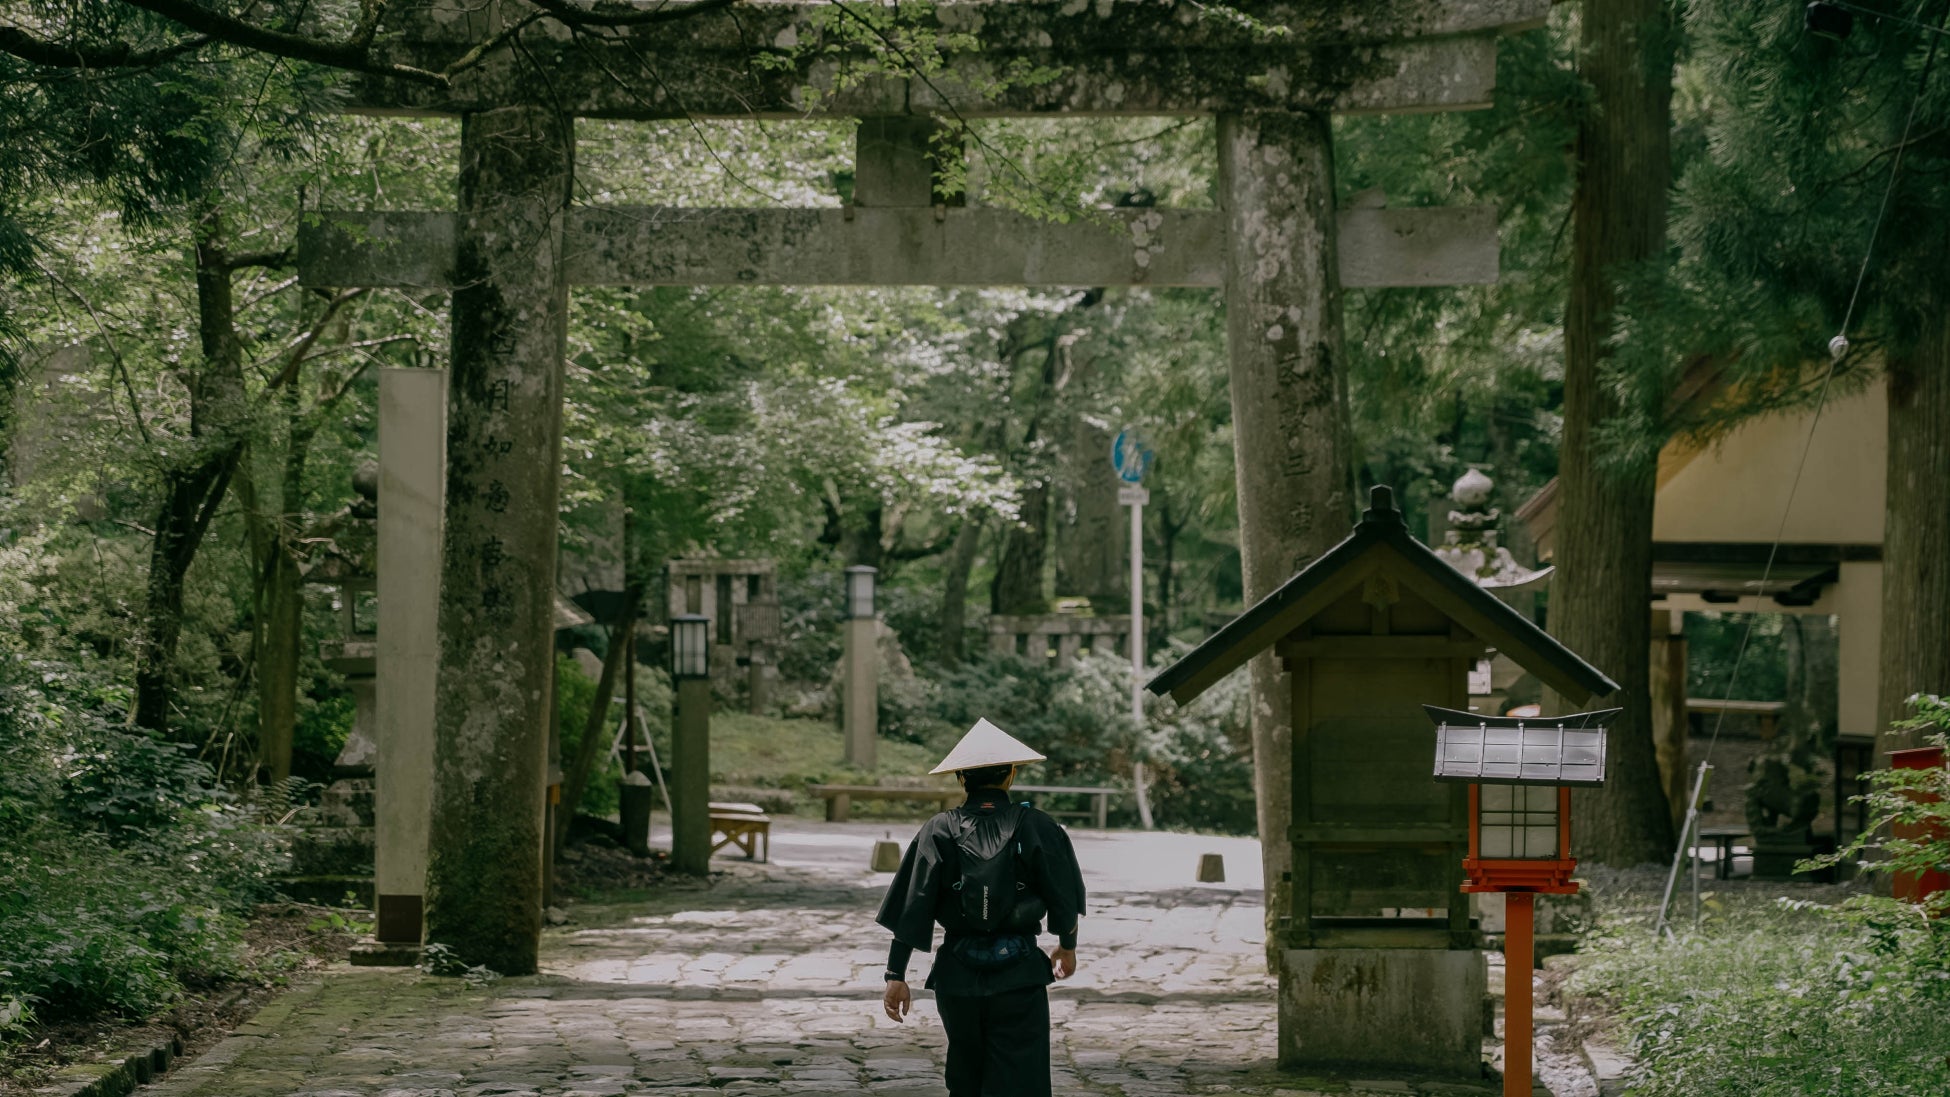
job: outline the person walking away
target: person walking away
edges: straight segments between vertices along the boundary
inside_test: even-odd
[[[901,1023],[913,1004],[905,973],[913,951],[930,952],[936,922],[945,933],[924,988],[933,991],[948,1041],[945,1080],[950,1097],[1051,1097],[1049,984],[1075,973],[1078,925],[1086,901],[1080,870],[1066,830],[1030,804],[1010,804],[1007,792],[1020,767],[1046,758],[982,718],[931,773],[956,772],[968,795],[962,806],[933,816],[910,843],[876,918],[893,936],[885,976],[884,1012]],[[1057,936],[1057,947],[1044,954],[1036,943],[1040,924]]]

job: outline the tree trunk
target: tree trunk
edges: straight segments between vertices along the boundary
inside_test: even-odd
[[[1559,472],[1558,569],[1550,595],[1551,630],[1562,642],[1621,684],[1620,692],[1601,702],[1624,707],[1609,733],[1610,772],[1606,787],[1573,796],[1573,843],[1578,856],[1614,866],[1664,861],[1672,853],[1673,827],[1653,744],[1649,674],[1651,549],[1656,459],[1625,465],[1602,452],[1597,431],[1624,411],[1600,379],[1619,277],[1626,266],[1654,259],[1664,253],[1670,166],[1671,31],[1664,0],[1619,0],[1585,5],[1581,25],[1581,71],[1595,93],[1578,131],[1579,174],[1573,201],[1572,269],[1566,320],[1564,423]]]
[[[1950,331],[1950,307],[1940,302],[1924,312],[1924,327],[1912,350],[1890,361],[1887,383],[1888,437],[1886,514],[1883,553],[1883,603],[1878,710],[1881,751],[1921,745],[1914,732],[1891,732],[1890,723],[1909,715],[1907,698],[1916,693],[1950,694],[1950,489]]]
[[[213,212],[199,220],[195,253],[199,332],[203,361],[189,383],[191,419],[190,432],[197,446],[190,462],[165,473],[162,499],[156,516],[135,676],[134,723],[158,735],[168,731],[171,697],[171,671],[181,631],[186,578],[213,516],[224,498],[243,449],[237,433],[244,412],[240,349],[235,335],[231,269],[222,241],[220,221]]]
[[[1108,461],[1114,435],[1081,416],[1070,418],[1057,464],[1060,473],[1053,530],[1056,594],[1088,597],[1096,613],[1114,614],[1128,611],[1127,535],[1123,533],[1116,481]],[[1065,405],[1075,407],[1088,397],[1085,392],[1066,392]],[[1072,376],[1070,386],[1079,386],[1079,378]]]
[[[860,524],[846,529],[842,537],[840,551],[849,566],[869,566],[878,569],[883,568],[884,544],[884,507],[877,499],[865,506]]]
[[[552,647],[567,294],[560,250],[572,183],[573,125],[567,118],[536,107],[506,107],[463,116],[456,243],[437,687],[433,799],[430,816],[425,922],[427,942],[451,946],[460,960],[513,976],[535,972],[541,926],[541,874],[548,718],[554,659]]]
[[[1021,501],[1020,522],[1006,529],[1003,548],[991,589],[991,612],[998,614],[1037,614],[1047,612],[1049,605],[1043,582],[1048,533],[1049,485],[1047,479],[1038,479],[1025,486]]]
[[[1224,293],[1245,601],[1255,603],[1347,535],[1353,514],[1346,471],[1350,462],[1349,424],[1340,381],[1342,314],[1335,241],[1334,179],[1330,118],[1325,114],[1264,113],[1219,117],[1219,195],[1228,230]],[[1258,822],[1266,887],[1267,950],[1273,970],[1279,971],[1291,901],[1292,744],[1289,689],[1271,652],[1251,660],[1251,720]]]
[[[985,520],[982,515],[969,515],[958,531],[944,567],[942,606],[940,616],[940,658],[945,666],[958,666],[964,657],[967,599],[967,590],[971,572],[978,553]]]
[[[1176,543],[1190,519],[1173,520],[1168,500],[1161,493],[1157,510],[1160,548],[1158,565],[1157,598],[1157,609],[1147,642],[1147,649],[1154,651],[1161,649],[1177,626],[1175,568],[1175,555]]]
[[[628,584],[616,622],[610,628],[607,647],[588,714],[582,729],[575,756],[564,776],[557,831],[554,840],[558,849],[565,843],[570,825],[587,787],[598,754],[608,740],[609,714],[617,681],[629,656],[628,638],[636,628],[644,589],[640,584]]]
[[[312,433],[301,421],[298,406],[298,385],[295,376],[283,392],[287,426],[276,514],[264,515],[262,498],[246,476],[239,486],[251,496],[245,500],[258,575],[253,636],[258,698],[258,772],[265,783],[276,784],[290,777],[295,726],[304,604],[297,545],[306,457]]]

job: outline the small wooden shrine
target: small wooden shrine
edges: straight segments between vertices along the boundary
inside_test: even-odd
[[[1353,534],[1154,679],[1147,688],[1186,703],[1263,651],[1277,654],[1291,687],[1292,831],[1261,840],[1291,842],[1291,877],[1267,885],[1291,889],[1291,917],[1269,929],[1279,944],[1281,1060],[1288,1065],[1341,1064],[1406,1067],[1475,1076],[1481,1049],[1485,967],[1465,885],[1471,816],[1466,787],[1432,781],[1436,744],[1422,706],[1429,701],[1467,711],[1469,670],[1491,648],[1507,656],[1562,696],[1578,701],[1615,692],[1617,685],[1410,535],[1388,487],[1377,487]]]

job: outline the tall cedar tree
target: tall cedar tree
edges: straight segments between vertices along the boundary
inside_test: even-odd
[[[1619,390],[1606,383],[1606,362],[1621,281],[1665,253],[1670,166],[1673,28],[1666,0],[1590,0],[1581,13],[1579,68],[1593,96],[1577,132],[1578,173],[1572,211],[1572,266],[1565,322],[1564,426],[1560,464],[1559,572],[1551,593],[1550,627],[1558,638],[1622,684],[1612,701],[1625,709],[1610,731],[1611,774],[1606,789],[1577,797],[1572,833],[1580,856],[1604,863],[1625,865],[1658,861],[1669,854],[1674,831],[1653,747],[1649,683],[1651,548],[1657,450],[1621,454],[1606,446],[1603,426],[1627,413]]]
[[[1849,328],[1852,350],[1837,366],[1837,386],[1882,370],[1888,379],[1888,469],[1878,723],[1887,730],[1913,692],[1950,692],[1950,457],[1950,189],[1950,42],[1910,24],[1858,16],[1853,34],[1839,42],[1803,31],[1800,3],[1777,2],[1760,11],[1745,0],[1694,0],[1687,25],[1708,94],[1706,155],[1687,170],[1677,194],[1673,232],[1683,251],[1680,282],[1662,312],[1681,321],[1693,345],[1735,365],[1741,392],[1754,401],[1805,402],[1820,392],[1827,340],[1842,327],[1898,152],[1901,163]],[[1938,25],[1950,22],[1950,1],[1869,0],[1861,6]],[[1885,748],[1908,744],[1885,730]]]

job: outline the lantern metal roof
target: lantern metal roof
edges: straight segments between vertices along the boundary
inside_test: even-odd
[[[1480,639],[1538,677],[1545,685],[1575,702],[1611,694],[1619,685],[1447,562],[1410,534],[1388,486],[1373,487],[1369,507],[1350,536],[1147,683],[1152,694],[1169,694],[1180,703],[1187,702],[1318,614],[1324,607],[1382,567]]]
[[[1623,709],[1617,708],[1560,716],[1500,717],[1425,705],[1424,709],[1437,726],[1434,774],[1435,780],[1477,783],[1601,787],[1606,779],[1606,726]]]

